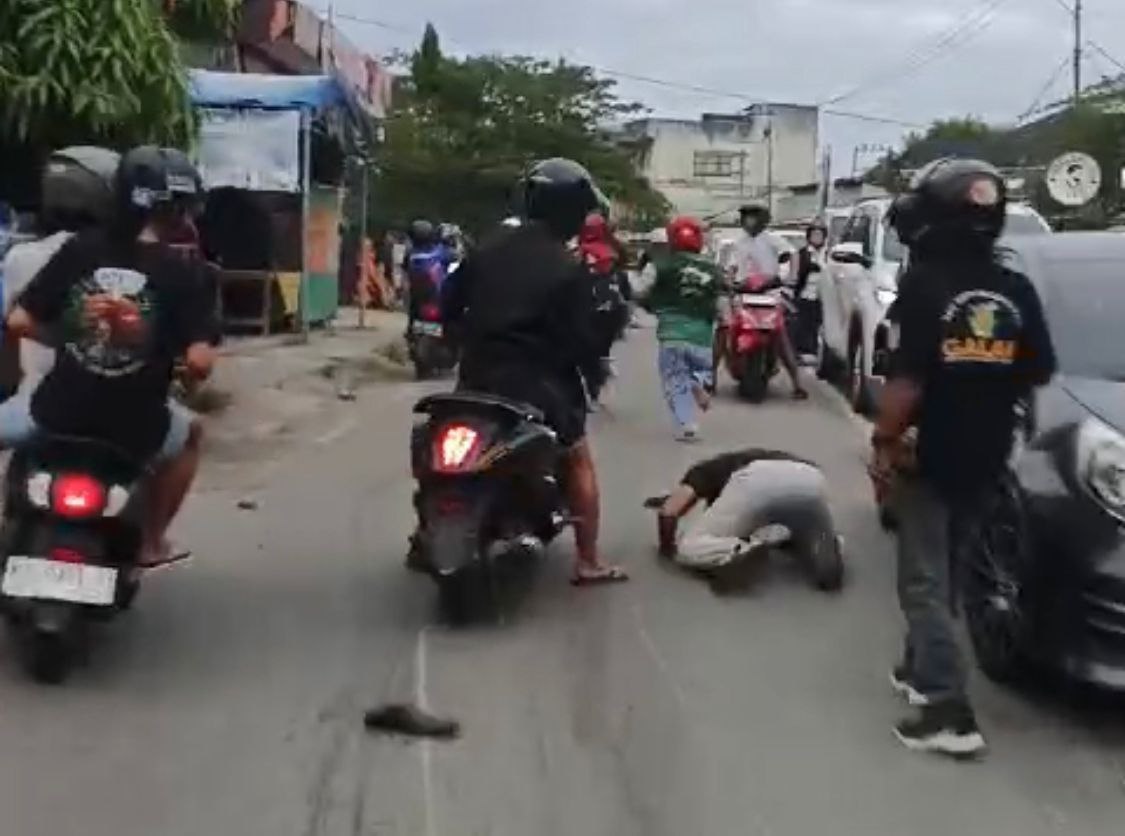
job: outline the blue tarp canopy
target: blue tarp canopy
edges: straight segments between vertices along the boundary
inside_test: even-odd
[[[360,111],[349,92],[330,75],[279,75],[218,72],[192,69],[189,74],[189,90],[192,103],[200,107],[223,108],[251,108],[285,110],[301,109],[318,111],[334,107],[343,107],[354,115]]]

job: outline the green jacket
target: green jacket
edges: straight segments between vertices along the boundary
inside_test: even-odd
[[[647,295],[646,307],[655,314],[658,320],[657,337],[660,342],[679,342],[704,347],[712,346],[717,300],[722,290],[723,274],[717,265],[703,256],[684,253],[674,253],[656,264],[656,279]]]

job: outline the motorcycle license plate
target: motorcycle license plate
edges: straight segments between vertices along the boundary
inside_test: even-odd
[[[0,588],[0,592],[11,598],[51,600],[90,605],[106,606],[114,604],[116,594],[117,570],[113,568],[55,561],[43,558],[23,556],[10,556],[8,560]]]
[[[776,307],[778,303],[776,298],[767,294],[741,294],[740,301],[742,305],[748,307],[767,307],[771,308]]]
[[[415,334],[441,338],[443,335],[443,327],[441,323],[427,322],[418,321],[413,324],[413,334]]]

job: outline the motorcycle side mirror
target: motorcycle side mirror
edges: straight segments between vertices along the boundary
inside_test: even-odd
[[[791,260],[791,253],[785,252],[779,255],[778,261],[781,265],[788,264]]]
[[[840,264],[857,265],[867,268],[872,267],[872,260],[862,252],[861,245],[857,244],[841,244],[832,250],[831,255],[831,259],[835,262]]]

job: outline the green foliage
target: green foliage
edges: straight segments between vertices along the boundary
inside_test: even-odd
[[[628,155],[606,137],[601,126],[639,110],[640,106],[622,101],[613,93],[613,82],[598,78],[591,68],[568,63],[509,56],[480,56],[458,59],[442,55],[436,30],[428,26],[420,48],[409,60],[410,78],[402,86],[396,111],[389,117],[372,200],[373,223],[399,225],[418,215],[456,222],[469,229],[481,230],[509,212],[511,189],[532,160],[560,155],[574,158],[589,168],[605,192],[645,221],[662,220],[669,210],[662,197],[637,175]]]
[[[49,148],[78,143],[126,145],[148,141],[184,145],[192,137],[194,122],[186,90],[184,70],[172,35],[156,3],[121,0],[0,0],[0,143]]]
[[[149,0],[162,11],[170,27],[175,34],[188,39],[213,40],[225,37],[233,30],[241,4],[240,0]]]

